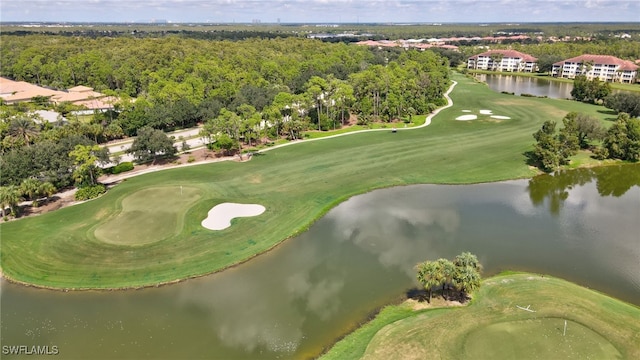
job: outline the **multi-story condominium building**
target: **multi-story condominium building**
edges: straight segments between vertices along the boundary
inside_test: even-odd
[[[477,69],[508,72],[533,72],[537,70],[537,58],[530,55],[513,50],[489,50],[489,51],[469,57],[468,59],[467,68],[472,69]]]
[[[552,71],[552,76],[567,78],[574,78],[578,75],[584,75],[590,80],[596,78],[602,81],[612,82],[635,83],[639,66],[630,61],[623,60],[610,55],[594,55],[586,54],[561,61],[553,64]]]

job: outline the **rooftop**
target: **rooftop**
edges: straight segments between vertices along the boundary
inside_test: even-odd
[[[538,59],[528,54],[513,50],[506,50],[496,49],[494,50],[490,50],[483,53],[472,56],[468,59],[476,59],[481,56],[484,57],[489,57],[495,54],[500,55],[504,57],[511,58],[520,58],[527,62],[534,62]]]
[[[616,57],[608,55],[601,55],[585,54],[575,57],[571,58],[558,62],[557,62],[552,65],[562,65],[565,63],[581,63],[590,62],[594,64],[609,65],[618,65],[620,68],[620,70],[637,70],[639,66],[630,61],[620,59]]]

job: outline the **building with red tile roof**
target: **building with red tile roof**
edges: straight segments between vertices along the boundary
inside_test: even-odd
[[[453,45],[444,45],[444,43],[431,43],[427,44],[422,42],[422,39],[416,40],[410,39],[408,40],[378,40],[380,41],[370,40],[356,42],[355,45],[368,46],[381,48],[384,47],[393,47],[414,48],[423,50],[425,49],[437,47],[440,48],[444,48],[456,51],[458,50],[458,47]]]
[[[616,57],[608,55],[599,55],[585,54],[558,62],[553,64],[552,71],[552,76],[567,78],[574,78],[578,75],[585,75],[589,80],[597,78],[602,81],[628,83],[633,83],[637,81],[638,70],[639,66],[630,61],[620,59]]]
[[[10,104],[21,102],[30,101],[35,97],[51,97],[60,94],[62,92],[45,88],[22,81],[14,81],[6,78],[0,77],[0,96],[4,101],[5,103]]]
[[[468,58],[467,68],[472,69],[490,70],[494,71],[509,72],[533,72],[537,70],[537,58],[527,54],[513,50],[503,50],[497,49],[495,50],[491,50],[472,56]]]
[[[22,81],[16,81],[0,77],[0,97],[8,104],[31,101],[35,97],[47,97],[52,102],[56,104],[67,102],[87,108],[89,110],[101,110],[112,109],[116,99],[112,97],[105,97],[105,94],[93,91],[93,88],[85,86],[76,86],[63,91],[49,89]]]

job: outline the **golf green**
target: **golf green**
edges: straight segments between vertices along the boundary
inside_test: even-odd
[[[137,191],[126,197],[121,201],[121,211],[114,216],[103,222],[94,231],[96,238],[104,242],[119,245],[141,245],[163,240],[179,233],[182,229],[185,214],[187,209],[200,198],[200,189],[193,187],[175,186],[167,187],[152,187]]]
[[[567,326],[565,331],[565,320],[557,318],[538,318],[516,321],[510,321],[493,324],[477,329],[469,334],[463,343],[464,351],[461,359],[477,359],[481,356],[488,359],[508,359],[525,358],[527,353],[541,359],[614,359],[623,358],[620,353],[606,338],[585,326],[573,321],[566,321]]]
[[[301,142],[255,155],[250,161],[241,163],[229,161],[195,166],[180,167],[133,177],[119,184],[97,199],[42,215],[2,224],[1,261],[4,277],[37,286],[69,289],[122,288],[150,286],[213,273],[247,260],[306,230],[316,220],[337,204],[355,195],[385,187],[420,183],[457,184],[499,181],[533,176],[538,172],[528,166],[525,152],[531,150],[534,142],[532,135],[546,119],[559,121],[570,111],[584,112],[607,122],[609,115],[599,112],[602,107],[565,100],[525,98],[496,93],[484,85],[460,75],[453,75],[457,83],[451,94],[453,106],[442,111],[425,128],[357,133],[336,138]],[[219,231],[206,230],[201,223],[213,206],[225,202],[262,205],[270,210],[260,216],[239,219],[229,228]],[[476,112],[484,109],[511,118],[503,120],[455,121],[466,110]],[[193,200],[177,199],[181,187],[199,189]]]
[[[439,307],[416,310],[411,302],[387,306],[372,320],[338,342],[321,359],[491,359],[638,359],[640,354],[640,308],[558,278],[526,273],[510,273],[485,279],[470,303],[465,306]]]

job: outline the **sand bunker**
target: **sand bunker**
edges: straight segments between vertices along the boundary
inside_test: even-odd
[[[472,111],[470,110],[462,110],[462,112],[468,113]]]
[[[213,207],[208,213],[208,216],[201,223],[203,227],[212,230],[222,230],[231,226],[231,220],[238,217],[248,217],[260,215],[265,211],[265,206],[254,204],[223,203],[222,203]]]
[[[461,115],[456,118],[456,120],[460,120],[464,121],[471,120],[475,120],[477,119],[477,115]]]
[[[479,113],[485,115],[490,115],[492,114],[492,110],[479,110]]]
[[[511,118],[507,116],[493,115],[489,117],[492,117],[490,118],[499,119],[509,119]]]

